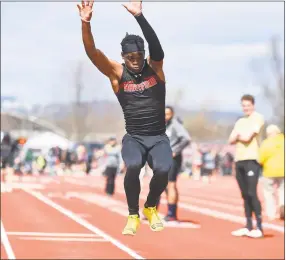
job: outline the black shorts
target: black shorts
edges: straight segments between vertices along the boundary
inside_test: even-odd
[[[131,135],[127,134],[123,137],[122,144],[122,157],[125,164],[127,168],[131,165],[139,165],[142,169],[147,161],[152,170],[160,168],[169,173],[172,163],[172,152],[169,139],[166,134],[159,135],[155,136],[147,136]]]
[[[176,182],[178,174],[180,173],[182,162],[182,155],[180,154],[178,155],[177,156],[173,158],[173,161],[172,166],[168,174],[168,180],[171,182]]]

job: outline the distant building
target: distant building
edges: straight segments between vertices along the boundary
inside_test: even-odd
[[[19,101],[16,97],[12,96],[1,96],[1,112],[14,112],[24,114],[28,114],[31,109],[31,106]]]
[[[19,113],[11,112],[5,112],[1,111],[1,131],[8,132],[15,138],[21,137],[22,136],[26,137],[30,137],[39,133],[40,132],[52,132],[62,136],[66,136],[65,135],[64,131],[60,128],[51,123],[36,117],[32,116],[24,115]]]

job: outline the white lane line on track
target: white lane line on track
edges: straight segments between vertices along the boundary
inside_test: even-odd
[[[103,231],[89,223],[75,214],[49,199],[43,195],[41,193],[32,191],[27,189],[23,189],[24,191],[43,202],[44,203],[57,210],[63,214],[76,222],[82,226],[83,226],[94,233],[99,235],[106,239],[106,240],[110,242],[121,250],[133,257],[133,258],[138,259],[145,259],[134,251],[117,240],[113,238],[109,235],[107,234]]]
[[[6,232],[8,236],[37,236],[50,237],[48,236],[55,237],[86,237],[84,238],[93,237],[97,237],[100,235],[96,234],[92,234],[86,233],[88,234],[76,233],[56,233],[38,232]]]
[[[16,259],[15,255],[13,251],[10,243],[5,229],[3,223],[1,219],[1,242],[3,245],[5,249],[8,259]]]
[[[102,238],[74,238],[68,237],[70,238],[60,237],[40,237],[34,236],[32,237],[20,237],[17,239],[26,240],[32,240],[45,241],[49,241],[66,242],[110,242]]]

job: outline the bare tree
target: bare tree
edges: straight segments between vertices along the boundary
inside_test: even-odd
[[[84,65],[82,61],[78,61],[75,68],[73,72],[74,76],[73,77],[73,82],[75,94],[75,99],[71,105],[72,117],[67,117],[66,120],[71,122],[70,126],[72,127],[72,131],[71,135],[73,139],[79,142],[83,141],[86,136],[92,131],[92,107],[90,103],[83,101],[83,96],[84,84],[82,80],[83,69]]]
[[[274,117],[279,125],[283,130],[284,132],[285,122],[285,115],[284,108],[285,98],[284,73],[283,58],[279,56],[279,52],[278,39],[274,36],[271,42],[272,58],[272,66],[273,72],[275,79],[275,84],[273,89],[269,85],[265,84],[264,89],[265,96],[268,98],[272,105],[272,109],[273,111]]]
[[[270,83],[270,79],[262,79],[262,69],[268,64],[262,64],[252,63],[252,71],[254,71],[256,78],[261,86],[264,96],[269,103],[272,110],[273,120],[275,122],[279,125],[284,133],[285,129],[285,116],[284,107],[285,101],[284,70],[284,65],[283,67],[284,62],[283,58],[279,50],[279,41],[277,37],[272,37],[270,44],[271,55],[270,60],[270,68],[274,78],[274,83]]]
[[[201,110],[197,113],[195,115],[184,118],[185,125],[188,130],[191,134],[194,140],[201,141],[207,141],[224,140],[228,137],[229,131],[229,127],[230,126],[225,123],[214,122],[214,120],[210,118],[209,118],[207,109],[201,108]]]
[[[183,95],[184,93],[183,88],[177,88],[174,95],[174,107],[176,110],[179,106],[181,101],[182,101]]]

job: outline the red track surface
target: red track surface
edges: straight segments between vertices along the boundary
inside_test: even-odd
[[[211,184],[206,184],[182,178],[179,182],[181,204],[179,208],[179,217],[182,222],[199,224],[199,228],[166,227],[164,231],[157,233],[151,231],[146,223],[142,222],[136,237],[127,237],[120,234],[126,222],[126,216],[127,212],[122,177],[118,177],[115,196],[111,198],[106,197],[102,191],[104,187],[104,179],[100,177],[59,177],[55,179],[49,178],[41,179],[37,178],[28,180],[42,185],[42,189],[29,188],[24,181],[19,188],[15,189],[10,193],[1,193],[1,220],[7,233],[10,244],[16,258],[58,258],[91,258],[96,259],[125,258],[175,258],[258,259],[284,259],[284,222],[278,221],[265,224],[265,239],[236,238],[230,235],[231,231],[243,225],[243,210],[239,192],[235,180],[231,178],[219,178]],[[149,179],[145,177],[140,202],[142,208],[148,190]],[[1,243],[1,259],[7,259],[7,252]],[[160,212],[165,213],[166,208],[163,196]],[[36,234],[30,232],[41,232]]]

